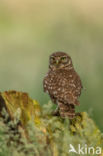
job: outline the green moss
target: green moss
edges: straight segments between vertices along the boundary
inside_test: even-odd
[[[85,144],[89,147],[93,146],[96,150],[97,145],[103,148],[103,139],[102,134],[96,125],[94,121],[90,118],[86,112],[84,112],[78,113],[74,119],[70,120],[68,118],[64,119],[60,117],[56,117],[51,115],[53,110],[53,107],[51,102],[48,103],[41,107],[37,101],[30,99],[28,95],[20,92],[15,92],[9,91],[11,92],[1,93],[1,97],[2,99],[0,103],[1,104],[3,100],[3,106],[5,106],[6,110],[6,112],[4,108],[1,113],[0,126],[0,156],[16,156],[27,156],[25,155],[32,156],[41,156],[39,155],[46,156],[68,156],[68,155],[72,156],[74,154],[69,153],[69,147],[71,143],[77,150],[78,143],[82,145],[80,146],[84,146]],[[15,108],[15,104],[17,108],[16,110]],[[11,110],[11,106],[12,104],[12,108]]]

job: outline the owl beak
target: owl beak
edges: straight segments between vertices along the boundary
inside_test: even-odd
[[[58,65],[59,61],[60,60],[56,60],[56,65]]]

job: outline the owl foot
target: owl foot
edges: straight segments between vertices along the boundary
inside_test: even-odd
[[[51,114],[54,116],[60,116],[59,108],[57,106],[56,110]]]
[[[74,119],[75,117],[75,113],[65,112],[60,112],[60,116],[63,118],[65,118]]]

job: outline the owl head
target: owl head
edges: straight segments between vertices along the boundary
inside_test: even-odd
[[[50,55],[49,63],[49,67],[51,70],[66,69],[72,69],[73,67],[71,57],[67,54],[63,52],[56,52]]]

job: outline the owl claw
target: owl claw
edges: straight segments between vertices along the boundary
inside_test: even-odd
[[[51,115],[56,116],[60,116],[60,115],[59,111],[56,111],[51,113],[53,114]]]

